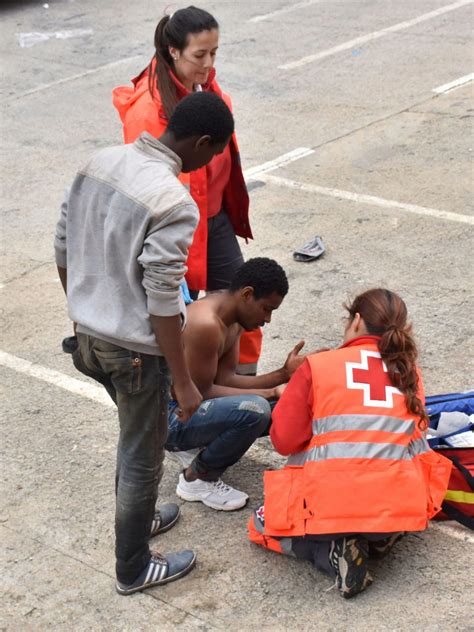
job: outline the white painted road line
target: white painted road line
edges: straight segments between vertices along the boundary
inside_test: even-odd
[[[0,350],[0,365],[26,375],[43,381],[68,391],[74,394],[94,401],[97,403],[110,407],[115,407],[113,402],[103,387],[94,385],[78,379],[68,376],[57,371],[31,362],[10,354]]]
[[[339,199],[344,199],[359,203],[367,204],[380,207],[399,210],[426,216],[430,216],[439,219],[464,223],[474,225],[474,216],[465,215],[416,205],[403,203],[370,195],[361,194],[310,184],[306,184],[282,177],[266,174],[262,174],[258,179],[275,185],[317,194],[333,197]]]
[[[311,154],[315,151],[312,149],[306,148],[302,147],[303,148],[298,148],[282,155],[273,160],[266,162],[262,164],[248,169],[244,171],[244,177],[247,181],[255,178],[260,175],[284,166]]]
[[[0,365],[25,375],[38,379],[55,386],[108,407],[116,407],[103,387],[97,386],[85,382],[71,377],[49,368],[28,361],[3,351],[0,351]],[[460,527],[447,525],[443,523],[431,523],[431,527],[447,536],[470,544],[474,543],[474,537]]]
[[[441,94],[447,93],[468,83],[474,80],[474,73],[466,75],[455,80],[437,87],[431,91],[436,93]]]
[[[284,14],[316,4],[321,2],[321,0],[303,0],[305,1],[298,2],[285,7],[266,14],[258,15],[251,18],[246,22],[250,23],[256,23]]]
[[[288,70],[297,68],[307,64],[330,56],[338,53],[342,51],[354,48],[360,45],[380,38],[392,33],[400,31],[415,25],[434,18],[472,3],[474,0],[459,0],[459,1],[422,15],[414,19],[405,21],[383,29],[356,38],[321,52],[306,56],[298,60],[278,66],[279,69]]]
[[[12,101],[44,91],[56,86],[76,80],[99,72],[125,63],[138,60],[143,59],[143,55],[138,55],[132,57],[126,58],[105,64],[101,66],[73,75],[69,76],[47,84],[42,84],[28,91],[12,96],[4,100],[7,102]]]

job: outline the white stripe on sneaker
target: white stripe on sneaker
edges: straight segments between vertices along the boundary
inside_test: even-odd
[[[155,564],[154,563],[150,561],[148,569],[147,574],[143,583],[144,585],[148,583],[149,583],[151,577],[153,573],[155,566]]]
[[[154,582],[158,579],[159,579],[160,570],[160,566],[159,564],[155,564],[154,566],[154,570],[152,580],[150,581]]]
[[[166,564],[164,564],[160,566],[160,573],[159,580],[160,580],[164,579],[167,573],[168,567]]]

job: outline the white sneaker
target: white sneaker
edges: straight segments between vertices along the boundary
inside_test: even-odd
[[[176,492],[179,497],[187,501],[201,501],[207,506],[217,510],[230,511],[236,510],[244,507],[248,499],[248,494],[237,490],[226,484],[220,478],[216,481],[207,481],[199,479],[191,482],[186,481],[183,474],[180,474]]]
[[[188,468],[194,459],[199,453],[203,448],[196,448],[185,451],[167,451],[167,456],[173,461],[181,464],[184,469]]]

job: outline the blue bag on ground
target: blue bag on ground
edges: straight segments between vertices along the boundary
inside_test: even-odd
[[[426,407],[430,420],[430,427],[428,431],[428,441],[431,447],[453,462],[453,468],[447,492],[442,507],[442,512],[438,513],[435,519],[453,519],[474,531],[474,390],[469,392],[444,394],[426,398]]]

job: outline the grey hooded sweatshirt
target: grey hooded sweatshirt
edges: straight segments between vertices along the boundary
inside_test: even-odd
[[[180,289],[186,269],[185,263],[199,217],[199,210],[186,188],[177,178],[182,166],[180,157],[150,135],[144,132],[133,144],[114,147],[99,151],[78,173],[63,203],[55,237],[56,264],[67,269],[67,292],[69,317],[78,324],[77,330],[131,350],[161,356],[151,325],[149,315],[170,316],[181,314],[185,323],[185,308]]]

